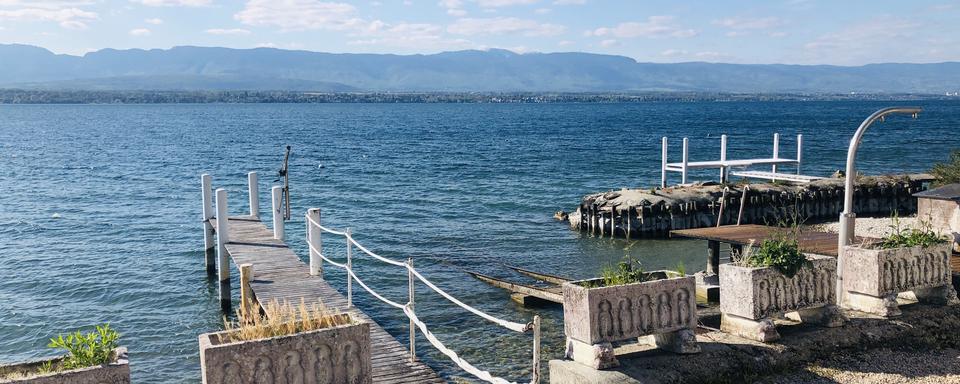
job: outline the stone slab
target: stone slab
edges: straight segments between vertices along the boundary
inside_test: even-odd
[[[0,365],[0,383],[33,384],[127,384],[131,383],[129,364],[126,348],[121,347],[114,350],[114,361],[110,364],[27,377],[20,379],[5,380],[2,377],[10,373],[27,373],[34,372],[47,362],[56,362],[64,358],[60,357],[7,365]]]
[[[758,320],[774,315],[806,308],[814,308],[834,303],[836,280],[836,258],[816,255],[806,255],[813,267],[804,267],[791,279],[771,267],[742,267],[730,263],[720,265],[721,312],[747,319]]]

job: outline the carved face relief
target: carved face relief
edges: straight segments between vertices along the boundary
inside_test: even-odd
[[[272,371],[272,362],[269,357],[265,356],[261,356],[255,363],[254,376],[254,381],[259,384],[274,384],[275,382],[274,374]]]
[[[676,293],[677,322],[683,324],[688,324],[693,323],[693,319],[691,319],[691,316],[689,304],[689,294],[686,288],[679,288]]]
[[[321,345],[313,351],[316,358],[316,362],[314,366],[314,374],[316,377],[316,384],[332,384],[334,381],[334,368],[332,358],[332,352],[330,347],[326,345]]]
[[[283,373],[283,377],[285,380],[285,384],[304,384],[304,370],[301,364],[301,358],[299,352],[293,351],[289,351],[284,356]]]
[[[761,313],[766,313],[770,308],[771,298],[768,281],[764,279],[758,282],[758,308]]]
[[[652,308],[653,304],[649,296],[643,293],[638,299],[637,311],[637,326],[642,333],[648,333],[652,328],[653,316],[653,312]]]
[[[229,361],[223,365],[223,376],[219,384],[242,384],[242,379],[240,367],[235,361]]]
[[[625,333],[627,334],[634,329],[633,312],[633,305],[629,298],[621,298],[618,303],[617,318],[617,328],[619,337],[624,337]]]
[[[611,309],[611,304],[608,300],[604,299],[598,303],[598,316],[597,320],[598,332],[601,337],[612,337],[614,334],[614,323]]]
[[[362,372],[361,361],[359,354],[360,350],[356,342],[352,341],[346,341],[341,348],[341,364],[345,364],[346,368],[346,374],[347,381],[345,382],[352,384],[361,382],[361,376]]]
[[[671,326],[673,322],[671,306],[669,294],[665,292],[660,292],[658,295],[658,313],[659,327],[663,328]]]

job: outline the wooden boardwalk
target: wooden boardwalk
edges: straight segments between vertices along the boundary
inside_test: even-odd
[[[329,308],[351,313],[370,323],[373,383],[444,383],[438,374],[422,362],[410,362],[408,350],[374,321],[357,308],[348,308],[346,298],[321,278],[309,275],[309,266],[300,260],[284,242],[273,238],[273,233],[257,218],[250,216],[229,217],[229,242],[225,247],[236,265],[253,263],[254,279],[250,285],[258,302],[265,303],[272,301],[299,303],[302,297],[308,303],[320,300]],[[216,217],[210,223],[216,228]]]
[[[715,227],[680,230],[674,230],[669,233],[674,237],[685,237],[738,245],[748,245],[752,239],[757,245],[764,240],[773,237],[780,228],[770,226],[752,225],[730,225]],[[836,257],[838,253],[838,234],[826,232],[802,231],[797,239],[800,250],[803,252]],[[853,243],[858,244],[863,241],[868,241],[872,239],[857,237]]]

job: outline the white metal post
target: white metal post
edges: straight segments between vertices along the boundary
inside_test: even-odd
[[[726,161],[727,147],[727,135],[723,134],[721,137],[721,147],[720,160],[722,164]],[[720,172],[720,179],[721,183],[727,182],[727,168],[725,165],[721,165]]]
[[[227,194],[226,190],[221,188],[216,190],[216,204],[217,216],[216,214],[217,228],[216,233],[217,239],[218,274],[219,284],[219,297],[222,309],[229,310],[230,306],[230,274],[228,257],[226,245],[229,241],[229,220],[227,206]]]
[[[802,155],[802,151],[803,135],[798,133],[797,138],[797,174],[800,175],[801,173]]]
[[[779,159],[779,133],[774,133],[773,140],[773,159]],[[772,167],[772,172],[775,173],[777,172],[777,164],[773,164]]]
[[[535,315],[533,319],[533,355],[532,378],[531,382],[534,384],[539,383],[540,378],[541,342],[541,320],[539,315]]]
[[[259,218],[259,198],[258,179],[257,172],[248,172],[248,188],[249,202],[250,214],[251,216]]]
[[[687,184],[688,166],[688,138],[683,138],[682,161],[682,184]]]
[[[345,232],[346,232],[346,238],[347,242],[346,247],[346,251],[347,257],[346,261],[347,271],[347,295],[348,307],[353,307],[352,298],[352,241],[352,230],[348,227]]]
[[[668,150],[667,137],[662,137],[662,154],[661,177],[661,188],[666,188],[667,178],[667,172]]]
[[[413,270],[413,263],[412,258],[408,258],[407,262],[408,276],[408,302],[411,312],[414,312],[415,302],[415,290]],[[416,332],[415,323],[411,317],[409,320],[409,357],[411,362],[416,362]]]
[[[211,176],[207,174],[203,174],[201,177],[201,192],[203,203],[203,212],[204,240],[204,249],[209,250],[215,246],[214,233],[213,225],[208,220],[214,217],[214,210],[212,204],[212,181]]]
[[[274,238],[280,240],[284,240],[284,213],[281,212],[282,208],[281,200],[282,198],[282,187],[278,186],[273,186],[271,191],[272,195],[273,224]]]
[[[311,222],[311,220],[319,224],[321,221],[321,210],[318,208],[313,208],[308,210],[307,231],[308,241],[311,247],[309,255],[310,273],[312,275],[319,276],[323,276],[322,260],[319,253],[322,252],[321,231],[319,227]]]

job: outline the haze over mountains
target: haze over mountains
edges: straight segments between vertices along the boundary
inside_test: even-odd
[[[446,52],[428,55],[336,54],[268,48],[238,49],[207,47],[177,47],[166,50],[123,50],[105,49],[81,56],[58,55],[38,46],[0,44],[0,88],[99,90],[272,90],[336,92],[614,92],[681,91],[771,93],[912,93],[941,94],[960,90],[960,62],[922,64],[873,64],[855,67],[821,65],[729,64],[695,62],[666,64],[637,62],[629,57],[582,53],[535,53],[519,54],[504,50]]]

